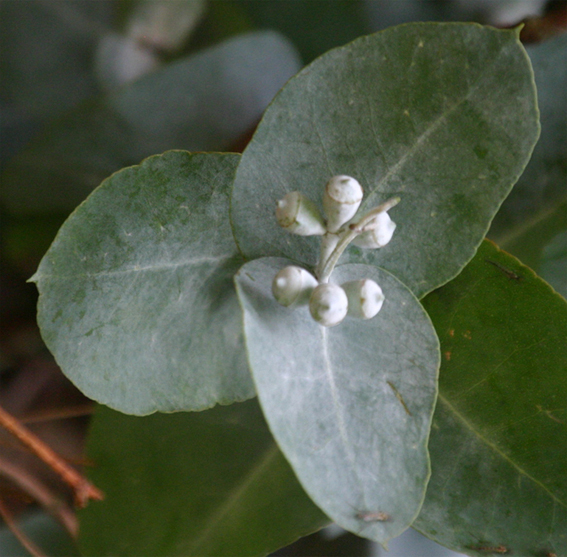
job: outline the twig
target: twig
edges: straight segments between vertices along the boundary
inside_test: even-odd
[[[48,446],[16,419],[0,407],[0,425],[4,426],[8,431],[28,447],[42,460],[58,474],[72,489],[74,493],[76,505],[80,507],[84,507],[90,499],[101,500],[105,497],[102,492],[92,484],[82,475],[69,465]]]
[[[3,500],[0,497],[0,515],[10,530],[26,550],[34,557],[47,557],[27,536],[18,526],[14,520]]]
[[[4,476],[18,486],[22,491],[26,493],[46,509],[45,510],[61,523],[73,538],[76,538],[78,533],[78,523],[76,515],[70,507],[55,493],[42,482],[5,459],[0,457],[0,474]]]
[[[96,405],[92,404],[84,404],[82,405],[72,406],[59,409],[48,410],[41,412],[30,414],[20,418],[20,422],[24,424],[28,424],[41,422],[85,416],[93,414]]]

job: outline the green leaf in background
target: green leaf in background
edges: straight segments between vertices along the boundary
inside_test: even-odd
[[[250,365],[264,414],[278,444],[290,462],[305,490],[327,515],[343,528],[384,544],[407,528],[413,521],[422,503],[429,474],[427,442],[436,395],[439,358],[438,342],[428,317],[411,292],[387,272],[365,265],[345,265],[336,269],[332,278],[338,283],[365,278],[373,279],[382,287],[386,299],[380,314],[368,321],[348,318],[333,329],[322,327],[312,319],[307,308],[292,309],[282,307],[274,300],[271,290],[273,276],[287,264],[284,258],[263,258],[245,264],[236,276],[237,291],[244,313],[244,329]]]
[[[434,323],[441,342],[442,362],[439,385],[439,397],[429,444],[432,472],[425,502],[415,527],[443,545],[473,555],[487,555],[480,548],[507,548],[507,553],[520,557],[565,556],[567,550],[567,303],[529,269],[491,243],[485,242],[459,277],[426,298],[424,304]]]
[[[2,200],[10,211],[18,213],[32,213],[71,209],[77,205],[107,176],[125,166],[136,164],[145,157],[171,149],[185,149],[191,151],[225,150],[253,127],[278,90],[300,67],[297,54],[292,45],[280,35],[271,31],[238,36],[185,59],[176,61],[128,86],[80,108],[57,121],[28,148],[15,157],[2,176]]]
[[[0,1],[0,71],[2,78],[0,85],[2,100],[30,117],[43,117],[59,114],[99,91],[91,66],[99,37],[111,28],[113,6],[111,2],[47,2],[39,0],[27,0],[23,2],[13,1]]]
[[[567,33],[539,45],[528,47],[527,51],[531,59],[538,91],[538,101],[541,117],[541,136],[534,150],[532,157],[523,174],[495,218],[488,237],[495,241],[499,246],[520,259],[534,270],[539,271],[543,249],[557,233],[567,230]]]
[[[515,31],[501,31],[473,24],[418,23],[399,26],[358,40],[323,55],[286,84],[266,112],[238,167],[231,206],[237,244],[246,258],[282,255],[314,266],[318,253],[318,242],[311,237],[283,236],[272,214],[277,200],[291,190],[300,190],[319,204],[325,184],[332,175],[347,174],[358,179],[368,194],[360,210],[366,210],[395,195],[402,199],[391,215],[399,227],[392,241],[383,249],[365,252],[350,249],[350,261],[372,263],[392,272],[419,297],[455,276],[473,255],[492,218],[526,164],[539,133],[538,116],[531,66]]]
[[[102,408],[97,411],[89,439],[88,454],[95,464],[90,477],[106,493],[104,502],[89,505],[80,515],[80,545],[84,555],[99,557],[105,556],[232,557],[236,555],[244,557],[263,556],[330,522],[304,493],[268,430],[255,400],[226,407],[218,407],[198,413],[159,414],[142,418],[127,416]]]
[[[558,293],[567,299],[567,231],[559,234],[545,247],[543,254],[543,259],[540,268],[540,273],[542,277],[553,286]]]
[[[79,552],[69,534],[60,523],[52,517],[41,511],[36,512],[18,517],[18,525],[31,542],[43,551],[49,551],[49,557],[79,557]],[[0,554],[4,557],[30,557],[30,552],[24,548],[11,531],[5,525],[0,528]]]
[[[33,278],[40,292],[38,320],[44,340],[64,372],[87,396],[126,413],[147,414],[156,411],[199,410],[216,404],[243,400],[254,395],[243,346],[241,316],[231,277],[243,262],[237,254],[228,218],[228,202],[234,172],[240,156],[232,154],[190,154],[179,150],[146,159],[141,165],[125,169],[111,176],[78,208],[63,226]]]
[[[320,0],[295,0],[291,2],[284,0],[279,0],[268,2],[264,0],[236,0],[236,3],[244,8],[255,25],[261,28],[277,29],[290,39],[300,52],[304,61],[308,62],[332,48],[339,46],[371,31],[368,19],[364,0],[335,0],[326,3],[323,9]]]

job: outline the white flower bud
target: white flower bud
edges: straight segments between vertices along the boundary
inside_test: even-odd
[[[363,195],[363,189],[357,180],[351,177],[343,175],[339,175],[330,179],[326,186],[323,198],[323,206],[327,219],[327,229],[331,232],[336,232],[347,222],[354,217],[360,205]]]
[[[282,199],[277,202],[276,213],[276,217],[280,226],[292,233],[304,236],[317,235],[323,235],[326,231],[325,224],[320,214],[316,205],[302,193],[296,191],[289,193]]]
[[[287,266],[275,275],[272,285],[272,291],[275,299],[283,306],[287,307],[305,305],[309,302],[309,299],[313,290],[318,284],[317,280],[305,269],[295,266]]]
[[[348,307],[348,300],[346,294],[342,288],[338,285],[330,283],[325,283],[317,286],[312,292],[309,303],[309,307],[311,315],[315,321],[326,327],[331,327],[337,325],[343,320],[347,313]]]
[[[347,282],[342,285],[348,299],[348,315],[354,317],[364,319],[371,319],[379,312],[383,304],[385,298],[379,285],[374,281],[370,279],[364,279],[360,280]]]
[[[354,239],[352,244],[362,248],[380,248],[389,243],[396,228],[396,224],[390,218],[387,212],[381,212],[374,218],[371,224],[372,229],[363,232]]]

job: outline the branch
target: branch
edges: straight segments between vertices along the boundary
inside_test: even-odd
[[[0,424],[4,427],[13,435],[28,447],[42,460],[50,467],[70,486],[74,493],[76,505],[84,508],[90,499],[102,500],[105,495],[82,475],[68,464],[47,445],[30,431],[14,417],[0,407]]]

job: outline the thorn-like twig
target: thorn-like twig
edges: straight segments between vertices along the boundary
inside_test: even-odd
[[[102,492],[92,484],[82,475],[68,464],[48,446],[30,431],[14,417],[0,407],[0,424],[4,427],[13,435],[28,447],[42,460],[58,474],[72,489],[74,493],[76,505],[80,507],[84,507],[90,499],[97,500],[101,500],[105,497]]]
[[[41,481],[36,478],[12,463],[0,457],[0,475],[4,476],[42,506],[51,515],[62,524],[72,537],[76,539],[78,532],[78,523],[76,515],[71,507]]]

